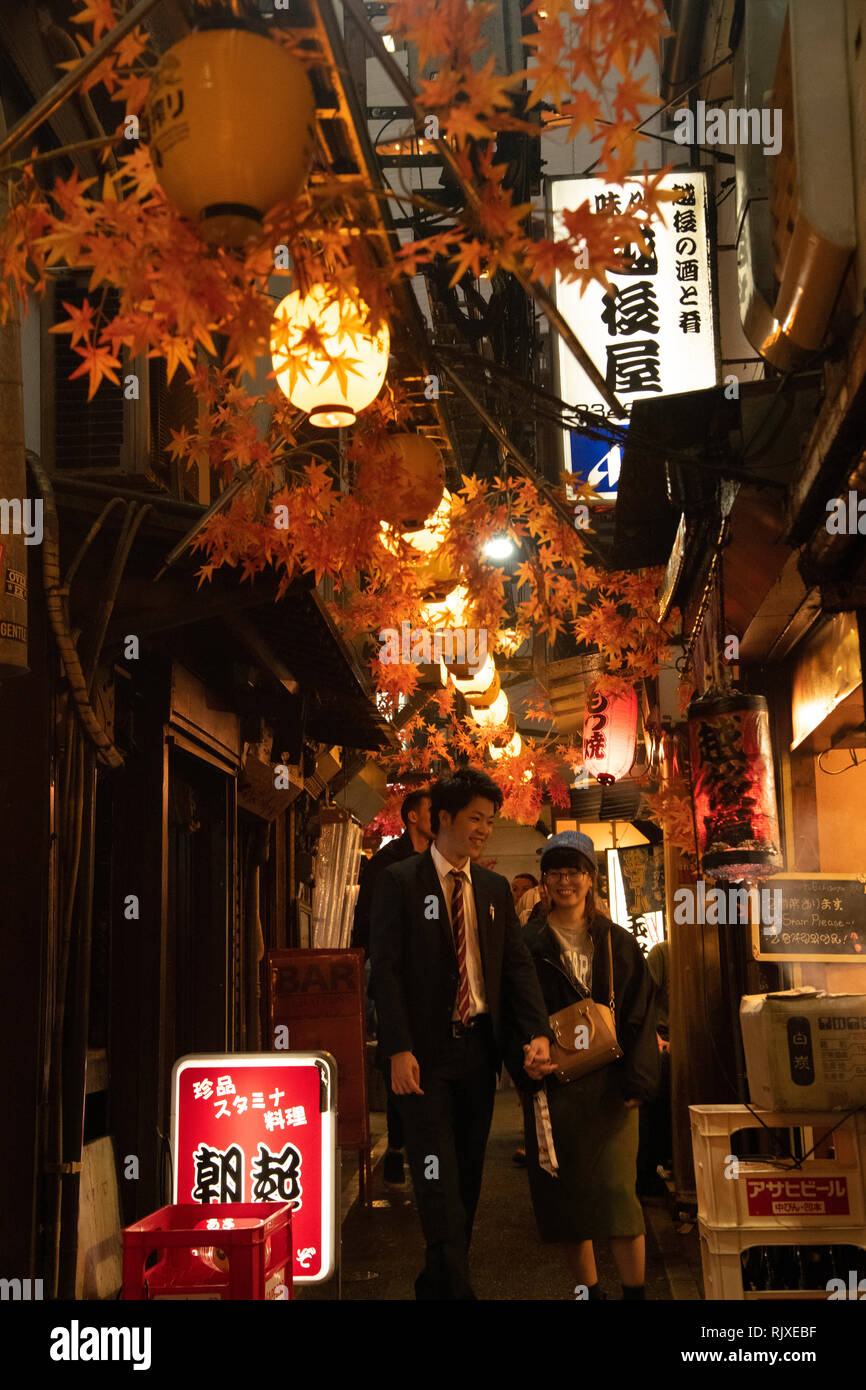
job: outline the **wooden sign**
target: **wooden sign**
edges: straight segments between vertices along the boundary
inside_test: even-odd
[[[759,913],[752,912],[752,945],[754,959],[761,961],[866,962],[866,875],[788,873],[769,877],[762,881],[759,893],[752,896],[760,901]],[[779,906],[777,892],[781,892],[781,912]]]
[[[339,1085],[338,1146],[349,1148],[369,1148],[369,1118],[366,1081],[365,984],[363,949],[295,949],[273,950],[268,953],[268,999],[270,1046],[294,1051],[328,1051],[337,1061]],[[281,1026],[287,1029],[287,1036],[276,1032]]]

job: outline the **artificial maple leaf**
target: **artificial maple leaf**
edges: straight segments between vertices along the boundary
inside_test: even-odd
[[[79,25],[93,25],[93,42],[98,43],[103,34],[109,32],[116,26],[117,20],[110,0],[87,0],[83,7],[70,16],[72,22]]]
[[[69,318],[54,325],[49,328],[49,333],[70,333],[70,346],[74,347],[79,341],[89,342],[93,329],[93,307],[86,297],[80,307],[62,300],[62,307],[67,311]]]
[[[102,380],[106,379],[117,385],[121,384],[114,368],[120,368],[121,362],[110,350],[107,346],[87,342],[84,347],[74,346],[73,350],[84,359],[80,366],[70,373],[70,380],[88,374],[90,379],[87,400],[91,401]]]

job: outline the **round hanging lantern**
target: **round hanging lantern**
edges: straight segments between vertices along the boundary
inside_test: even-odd
[[[234,246],[261,232],[264,215],[274,204],[296,198],[307,178],[315,142],[315,98],[301,62],[251,23],[229,18],[202,21],[195,31],[170,48],[162,57],[152,78],[145,109],[150,153],[156,176],[167,197],[183,215],[195,220],[207,240]]]
[[[427,602],[422,609],[425,623],[432,629],[440,627],[449,627],[456,629],[465,627],[469,608],[467,587],[460,584],[454,586],[452,577],[452,586],[440,601]]]
[[[442,501],[444,490],[444,465],[440,450],[432,440],[418,434],[394,434],[387,437],[384,456],[380,459],[366,460],[359,471],[358,490],[369,498],[383,521],[403,532],[415,532],[423,527],[426,519],[434,514]]]
[[[438,507],[419,529],[402,533],[402,539],[410,544],[418,554],[418,577],[423,585],[425,596],[430,599],[425,608],[425,622],[432,629],[444,626],[457,628],[466,626],[466,601],[469,593],[464,586],[455,583],[455,567],[443,544],[449,523],[452,495],[445,489]],[[380,527],[382,545],[392,554],[398,554],[399,544],[384,520]]]
[[[474,710],[484,710],[492,708],[499,696],[501,690],[499,674],[494,670],[492,681],[486,691],[476,691],[472,693],[463,693],[468,705]],[[468,682],[454,680],[454,684],[459,689]]]
[[[586,699],[583,732],[583,757],[586,772],[603,785],[611,784],[627,775],[634,763],[635,755],[638,704],[636,690],[629,689],[622,693],[616,692],[603,678],[599,678],[590,688]]]
[[[500,746],[493,742],[488,745],[488,750],[492,758],[496,760],[506,757],[515,757],[519,755],[522,750],[522,738],[520,732],[515,730],[512,737],[504,746]],[[529,778],[525,777],[524,780],[531,780],[531,772]]]
[[[491,705],[484,707],[471,706],[471,712],[475,723],[482,727],[493,727],[503,724],[509,717],[509,703],[507,693],[501,689]]]
[[[693,698],[688,709],[690,756],[698,851],[702,872],[717,878],[733,880],[763,878],[783,868],[777,812],[768,707],[764,697],[726,692]]]
[[[291,403],[308,414],[311,425],[329,428],[347,427],[354,423],[358,412],[370,404],[381,388],[387,369],[390,340],[389,328],[384,321],[375,333],[370,328],[368,306],[360,299],[318,283],[304,297],[297,290],[282,299],[275,312],[270,345],[277,382]]]
[[[493,658],[488,654],[480,667],[474,672],[467,672],[465,677],[461,666],[454,664],[446,665],[446,670],[451,676],[454,686],[464,697],[469,705],[485,708],[493,703],[499,692],[500,686],[499,679]]]

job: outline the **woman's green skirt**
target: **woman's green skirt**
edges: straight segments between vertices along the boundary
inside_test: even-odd
[[[636,1236],[644,1233],[643,1211],[635,1192],[639,1125],[638,1107],[625,1107],[616,1066],[610,1066],[565,1084],[551,1077],[545,1083],[555,1150],[559,1168],[559,1176],[553,1177],[539,1167],[533,1096],[524,1096],[525,1145],[532,1202],[541,1242],[573,1242],[613,1236]]]

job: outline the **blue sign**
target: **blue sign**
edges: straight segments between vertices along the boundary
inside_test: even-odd
[[[605,498],[616,499],[622,459],[622,450],[620,445],[612,443],[610,438],[592,438],[583,433],[572,431],[570,435],[570,460],[571,472],[586,482]]]

